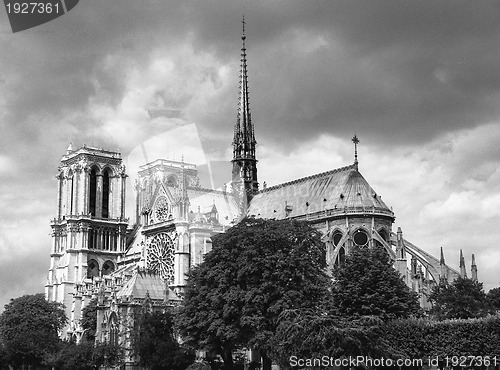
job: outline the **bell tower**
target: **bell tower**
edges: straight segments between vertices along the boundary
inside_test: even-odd
[[[256,142],[254,132],[254,128],[251,119],[249,104],[249,97],[247,71],[246,52],[245,42],[246,38],[245,33],[245,22],[243,17],[243,25],[240,74],[240,81],[239,102],[236,125],[234,131],[232,169],[232,182],[234,191],[238,194],[241,207],[244,215],[254,194],[258,193],[257,168],[257,162],[255,152]]]
[[[78,296],[77,288],[87,281],[101,279],[115,270],[120,255],[125,251],[127,221],[125,217],[125,186],[126,176],[120,153],[93,147],[85,146],[73,151],[71,143],[62,159],[56,178],[58,182],[58,195],[56,216],[51,222],[53,244],[51,251],[51,259],[47,283],[45,288],[47,300],[63,303],[66,307],[66,312],[70,322],[77,322],[80,309],[86,302]]]

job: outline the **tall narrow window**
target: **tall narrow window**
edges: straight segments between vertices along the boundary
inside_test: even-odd
[[[69,200],[69,215],[71,215],[73,214],[73,210],[74,188],[74,177],[72,171],[69,171],[68,176],[69,197],[68,202]]]
[[[109,197],[110,183],[110,179],[108,170],[106,170],[103,175],[103,182],[102,203],[102,217],[104,218],[108,218],[109,216]]]
[[[95,248],[94,237],[94,230],[92,229],[91,228],[88,232],[88,248],[91,249]]]
[[[345,251],[344,247],[341,247],[337,256],[335,263],[335,265],[339,266],[343,264],[344,264],[345,260]]]
[[[117,346],[118,344],[118,337],[119,333],[118,320],[116,315],[117,314],[113,312],[110,316],[109,323],[109,344]]]
[[[96,214],[97,184],[97,172],[96,168],[92,168],[90,175],[90,181],[89,208],[89,212],[91,216],[95,216]]]

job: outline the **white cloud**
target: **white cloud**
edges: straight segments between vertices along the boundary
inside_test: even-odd
[[[15,166],[15,162],[9,157],[5,155],[0,155],[0,177],[12,175],[16,170]]]

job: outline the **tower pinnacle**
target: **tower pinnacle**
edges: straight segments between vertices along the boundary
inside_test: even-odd
[[[258,190],[257,173],[255,153],[255,149],[256,143],[253,124],[252,125],[249,103],[249,96],[245,39],[246,41],[245,28],[246,23],[243,16],[242,23],[242,43],[240,65],[240,80],[237,118],[234,131],[233,148],[233,161],[232,180],[234,184],[240,183],[243,187],[237,190],[242,196],[246,198],[243,202],[244,207],[248,206],[248,203],[252,197]]]
[[[475,257],[473,253],[472,255],[472,259],[471,268],[472,275],[471,277],[473,281],[477,281],[477,266],[475,261]]]
[[[464,260],[462,249],[460,249],[460,260],[459,264],[460,270],[460,274],[462,278],[466,278],[467,277],[465,263],[465,258]]]

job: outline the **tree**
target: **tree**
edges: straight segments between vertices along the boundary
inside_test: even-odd
[[[484,293],[482,283],[466,278],[459,277],[451,283],[443,282],[435,286],[428,299],[432,304],[431,312],[438,320],[449,319],[462,319],[483,317],[487,315],[489,311],[488,299]]]
[[[58,336],[58,331],[62,329],[67,320],[63,307],[60,303],[46,301],[43,294],[36,294],[34,295],[27,295],[11,300],[9,304],[5,305],[5,310],[0,316],[0,340],[3,344],[8,361],[14,365],[39,365],[45,356],[56,351],[60,340]]]
[[[4,369],[4,368],[8,367],[7,354],[3,345],[0,340],[0,369]]]
[[[107,367],[115,367],[119,365],[123,357],[123,350],[116,345],[105,343],[95,343],[88,341],[82,341],[78,344],[66,341],[61,341],[58,352],[46,357],[44,363],[54,368],[78,370],[87,370],[98,369],[102,366]]]
[[[492,310],[495,311],[500,311],[500,287],[498,287],[490,290],[487,294],[487,299]]]
[[[94,298],[86,305],[82,311],[82,316],[80,320],[80,324],[84,330],[85,340],[92,342],[95,340],[95,335],[97,327],[97,298]]]
[[[380,341],[384,326],[390,319],[407,317],[421,313],[417,295],[409,290],[398,272],[393,268],[391,260],[385,250],[379,247],[372,248],[353,248],[347,256],[344,263],[335,269],[331,292],[323,304],[313,310],[290,311],[282,315],[275,340],[274,352],[283,367],[290,366],[289,357],[291,353],[301,358],[321,358],[326,352],[333,358],[365,356],[380,358],[385,348]]]
[[[179,320],[182,337],[188,342],[199,348],[213,351],[221,355],[227,368],[232,367],[232,352],[236,349],[244,347],[258,350],[262,356],[264,369],[270,368],[271,361],[269,357],[272,340],[278,325],[280,314],[286,310],[313,308],[319,303],[327,290],[328,278],[325,272],[325,249],[319,232],[306,223],[293,220],[267,220],[247,218],[226,232],[213,238],[213,250],[206,255],[203,263],[192,269],[189,278],[185,297]]]
[[[190,350],[180,345],[177,340],[174,331],[172,314],[168,312],[156,312],[152,313],[146,312],[140,315],[138,322],[133,335],[133,347],[134,353],[140,357],[139,365],[153,369],[151,370],[160,369],[180,370],[185,368],[195,361],[195,356],[194,350]]]
[[[336,359],[344,357],[370,356],[374,358],[379,357],[378,348],[378,340],[381,333],[380,329],[382,322],[379,318],[371,316],[365,316],[355,319],[342,317],[329,314],[324,310],[290,310],[284,312],[280,318],[280,323],[274,338],[273,353],[282,368],[288,368],[294,365],[292,355],[297,359],[321,359],[326,354],[331,358]]]
[[[334,281],[332,289],[332,307],[335,315],[356,318],[362,316],[376,316],[384,320],[396,318],[403,318],[419,314],[421,310],[418,300],[418,295],[410,290],[403,281],[400,274],[393,268],[392,263],[386,251],[381,247],[376,246],[372,248],[353,248],[347,256],[344,263],[334,271]]]

